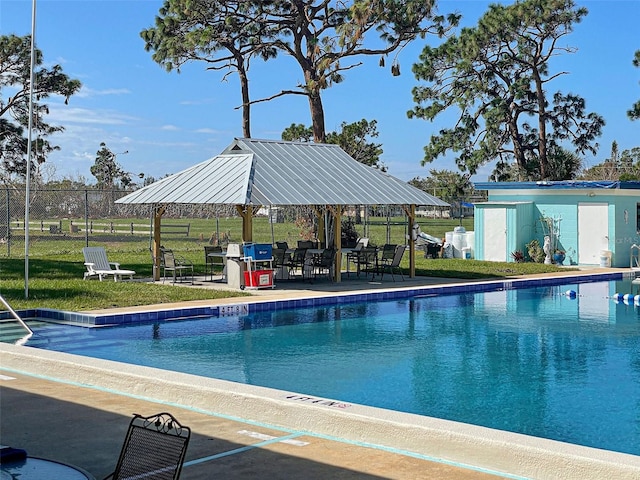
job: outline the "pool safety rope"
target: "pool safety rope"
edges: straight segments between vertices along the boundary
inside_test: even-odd
[[[568,299],[575,299],[580,296],[584,296],[579,294],[576,291],[572,290],[567,290],[567,291],[555,294],[558,296],[563,296],[567,298]]]
[[[636,306],[640,306],[640,295],[627,294],[615,293],[611,298],[617,303],[621,302],[627,304],[627,305],[632,304]]]

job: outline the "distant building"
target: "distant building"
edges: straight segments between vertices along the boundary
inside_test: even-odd
[[[565,265],[604,265],[607,259],[613,267],[630,267],[631,246],[640,244],[640,182],[600,181],[556,181],[552,182],[497,182],[475,183],[475,190],[488,190],[488,202],[475,203],[475,228],[474,257],[480,260],[501,261],[513,261],[511,253],[517,251],[527,252],[526,245],[536,238],[542,247],[546,235],[551,237],[553,249],[565,252]]]

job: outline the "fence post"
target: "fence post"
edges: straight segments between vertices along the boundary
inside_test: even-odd
[[[134,235],[134,224],[135,223],[131,222],[131,235]]]
[[[88,247],[89,245],[89,225],[88,221],[89,215],[88,192],[88,191],[85,187],[84,192],[84,196],[85,206],[84,210],[85,238],[85,246]]]
[[[7,251],[7,256],[10,257],[11,255],[11,228],[10,221],[11,215],[10,217],[11,212],[10,205],[10,192],[9,187],[5,187],[6,209],[6,225],[7,231],[6,235]]]

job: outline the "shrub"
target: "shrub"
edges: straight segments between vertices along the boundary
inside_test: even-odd
[[[525,257],[523,252],[521,250],[517,250],[511,253],[511,255],[512,259],[517,263],[522,263],[525,261]]]
[[[534,239],[526,245],[529,258],[534,262],[539,263],[543,263],[545,259],[546,255],[543,250],[538,241],[538,240]]]

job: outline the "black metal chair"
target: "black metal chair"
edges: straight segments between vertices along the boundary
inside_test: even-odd
[[[211,279],[213,282],[213,277],[215,272],[220,271],[222,274],[222,280],[224,280],[225,274],[225,258],[221,255],[222,251],[222,246],[213,246],[207,245],[204,246],[205,256],[205,280],[206,282],[207,274],[211,275]],[[216,254],[218,255],[211,255]]]
[[[292,277],[295,273],[299,268],[304,276],[304,270],[307,248],[296,248],[293,253],[290,259],[286,261],[286,265],[289,269],[289,273]]]
[[[394,257],[396,250],[397,244],[385,244],[382,248],[380,256],[377,260],[374,270],[373,275],[379,274],[382,271],[381,266],[390,264]]]
[[[314,278],[325,273],[328,279],[334,280],[332,274],[334,270],[335,266],[335,259],[337,252],[334,248],[328,248],[323,250],[321,254],[320,254],[314,258],[313,266],[314,272]]]
[[[378,251],[377,247],[370,246],[372,247],[367,246],[362,248],[352,260],[356,267],[356,271],[358,278],[361,272],[375,271],[377,267],[378,263],[377,257]]]
[[[394,270],[400,273],[402,279],[404,282],[404,278],[402,270],[399,265],[403,257],[404,253],[406,249],[406,245],[397,245],[394,250],[392,258],[387,257],[389,256],[381,258],[379,264],[377,268],[377,273],[380,273],[381,276],[380,281],[383,278],[385,271],[391,273],[393,281],[395,281]]]
[[[366,246],[363,242],[359,241],[354,248],[346,254],[346,272],[349,277],[350,273],[350,264],[353,263],[355,265],[357,257],[360,251]]]
[[[385,244],[384,246],[383,244],[380,260],[381,261],[387,262],[393,259],[396,249],[397,245],[395,244]]]
[[[273,264],[274,268],[278,268],[286,266],[290,263],[291,259],[291,254],[286,252],[288,250],[281,248],[276,248],[272,250]]]
[[[317,248],[317,242],[316,242],[312,240],[299,240],[297,243],[297,248],[308,249],[313,249]]]
[[[161,249],[163,274],[163,284],[169,271],[172,275],[174,285],[176,282],[177,277],[179,277],[181,281],[187,271],[190,271],[191,278],[191,282],[193,285],[194,275],[193,264],[185,259],[174,254],[172,250],[168,249]]]
[[[289,279],[289,265],[291,262],[291,254],[286,252],[288,251],[283,248],[272,248],[273,265],[274,273],[276,279],[280,280]]]
[[[138,478],[149,480],[175,480],[179,479],[191,433],[190,428],[182,425],[170,413],[160,413],[147,417],[135,414],[130,423],[114,472],[104,479],[119,480]]]

